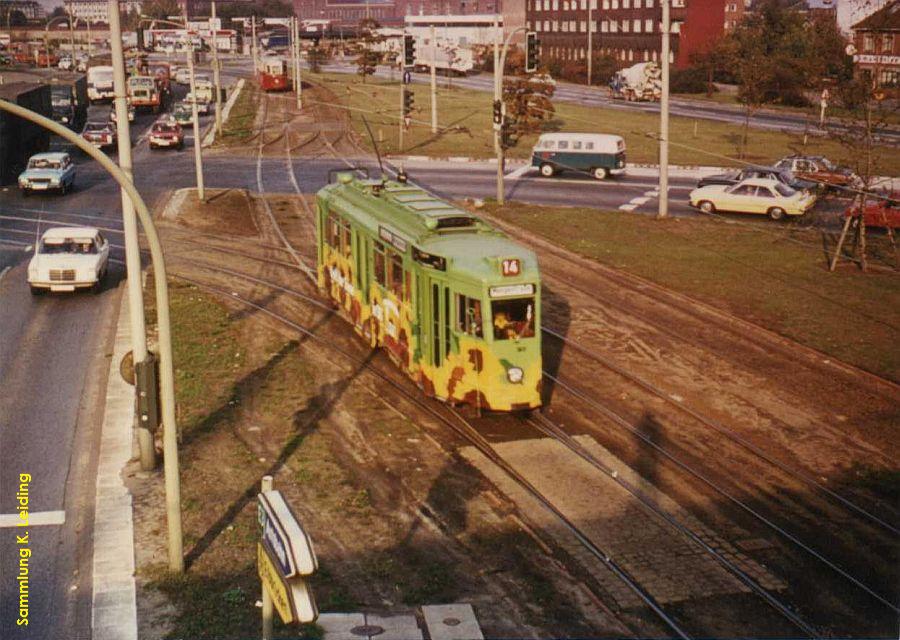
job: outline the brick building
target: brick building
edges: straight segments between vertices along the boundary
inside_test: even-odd
[[[66,0],[63,4],[65,11],[76,18],[83,20],[108,24],[108,11],[109,3],[105,0]],[[120,3],[120,11],[122,15],[132,12],[140,13],[142,4],[139,0],[129,0]]]
[[[367,0],[294,0],[295,15],[304,20],[330,20],[334,25],[354,26],[367,17],[372,18],[387,26],[401,26],[406,15],[467,15],[502,13],[502,0]],[[513,6],[520,6],[525,0],[510,0]],[[524,15],[519,21],[524,21]]]
[[[662,10],[659,0],[526,0],[526,24],[540,35],[542,60],[578,61],[586,59],[588,50],[588,28],[590,22],[591,34],[591,47],[594,56],[607,55],[614,57],[623,66],[646,61],[659,61],[661,41],[660,27]],[[670,0],[672,29],[670,61],[678,66],[688,66],[692,54],[701,52],[740,20],[743,14],[743,0]]]
[[[873,79],[879,88],[885,89],[885,93],[893,97],[900,97],[900,0],[895,0],[852,26],[855,50],[854,60],[858,72]]]

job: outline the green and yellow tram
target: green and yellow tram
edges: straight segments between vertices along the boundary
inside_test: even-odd
[[[337,174],[337,180],[320,190],[317,197],[317,271],[319,288],[337,304],[356,329],[373,347],[383,347],[391,357],[427,394],[451,403],[465,403],[487,410],[508,411],[532,409],[541,405],[540,278],[536,255],[474,216],[410,183],[356,178],[351,172]]]

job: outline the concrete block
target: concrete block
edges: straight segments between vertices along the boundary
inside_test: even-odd
[[[483,640],[484,638],[471,605],[466,603],[457,603],[453,604],[422,606],[422,612],[425,619],[429,634],[432,640]]]
[[[380,627],[383,631],[368,637],[378,640],[422,640],[423,636],[422,632],[419,628],[415,616],[409,615],[383,616],[366,614],[365,618],[367,627]]]
[[[361,613],[324,613],[319,616],[316,622],[324,630],[324,635],[323,640],[359,640],[365,636],[354,635],[350,630],[366,625],[365,616]]]

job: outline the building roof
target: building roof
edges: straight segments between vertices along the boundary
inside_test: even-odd
[[[871,14],[851,27],[854,30],[900,30],[900,0],[893,0],[880,9]]]

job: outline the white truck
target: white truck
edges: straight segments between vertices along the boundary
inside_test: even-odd
[[[623,99],[627,101],[660,101],[662,92],[661,70],[656,62],[643,62],[621,70],[617,71],[609,81],[610,96],[615,99]]]
[[[416,43],[416,57],[414,67],[416,71],[426,72],[430,71],[433,56],[436,72],[446,75],[466,75],[475,67],[473,51],[469,48],[463,46],[454,41],[438,39],[432,54],[432,46],[418,39]],[[400,50],[397,59],[399,63],[403,64],[403,54]]]
[[[89,100],[93,102],[101,100],[114,98],[113,75],[113,66],[93,66],[87,69],[87,92]]]

